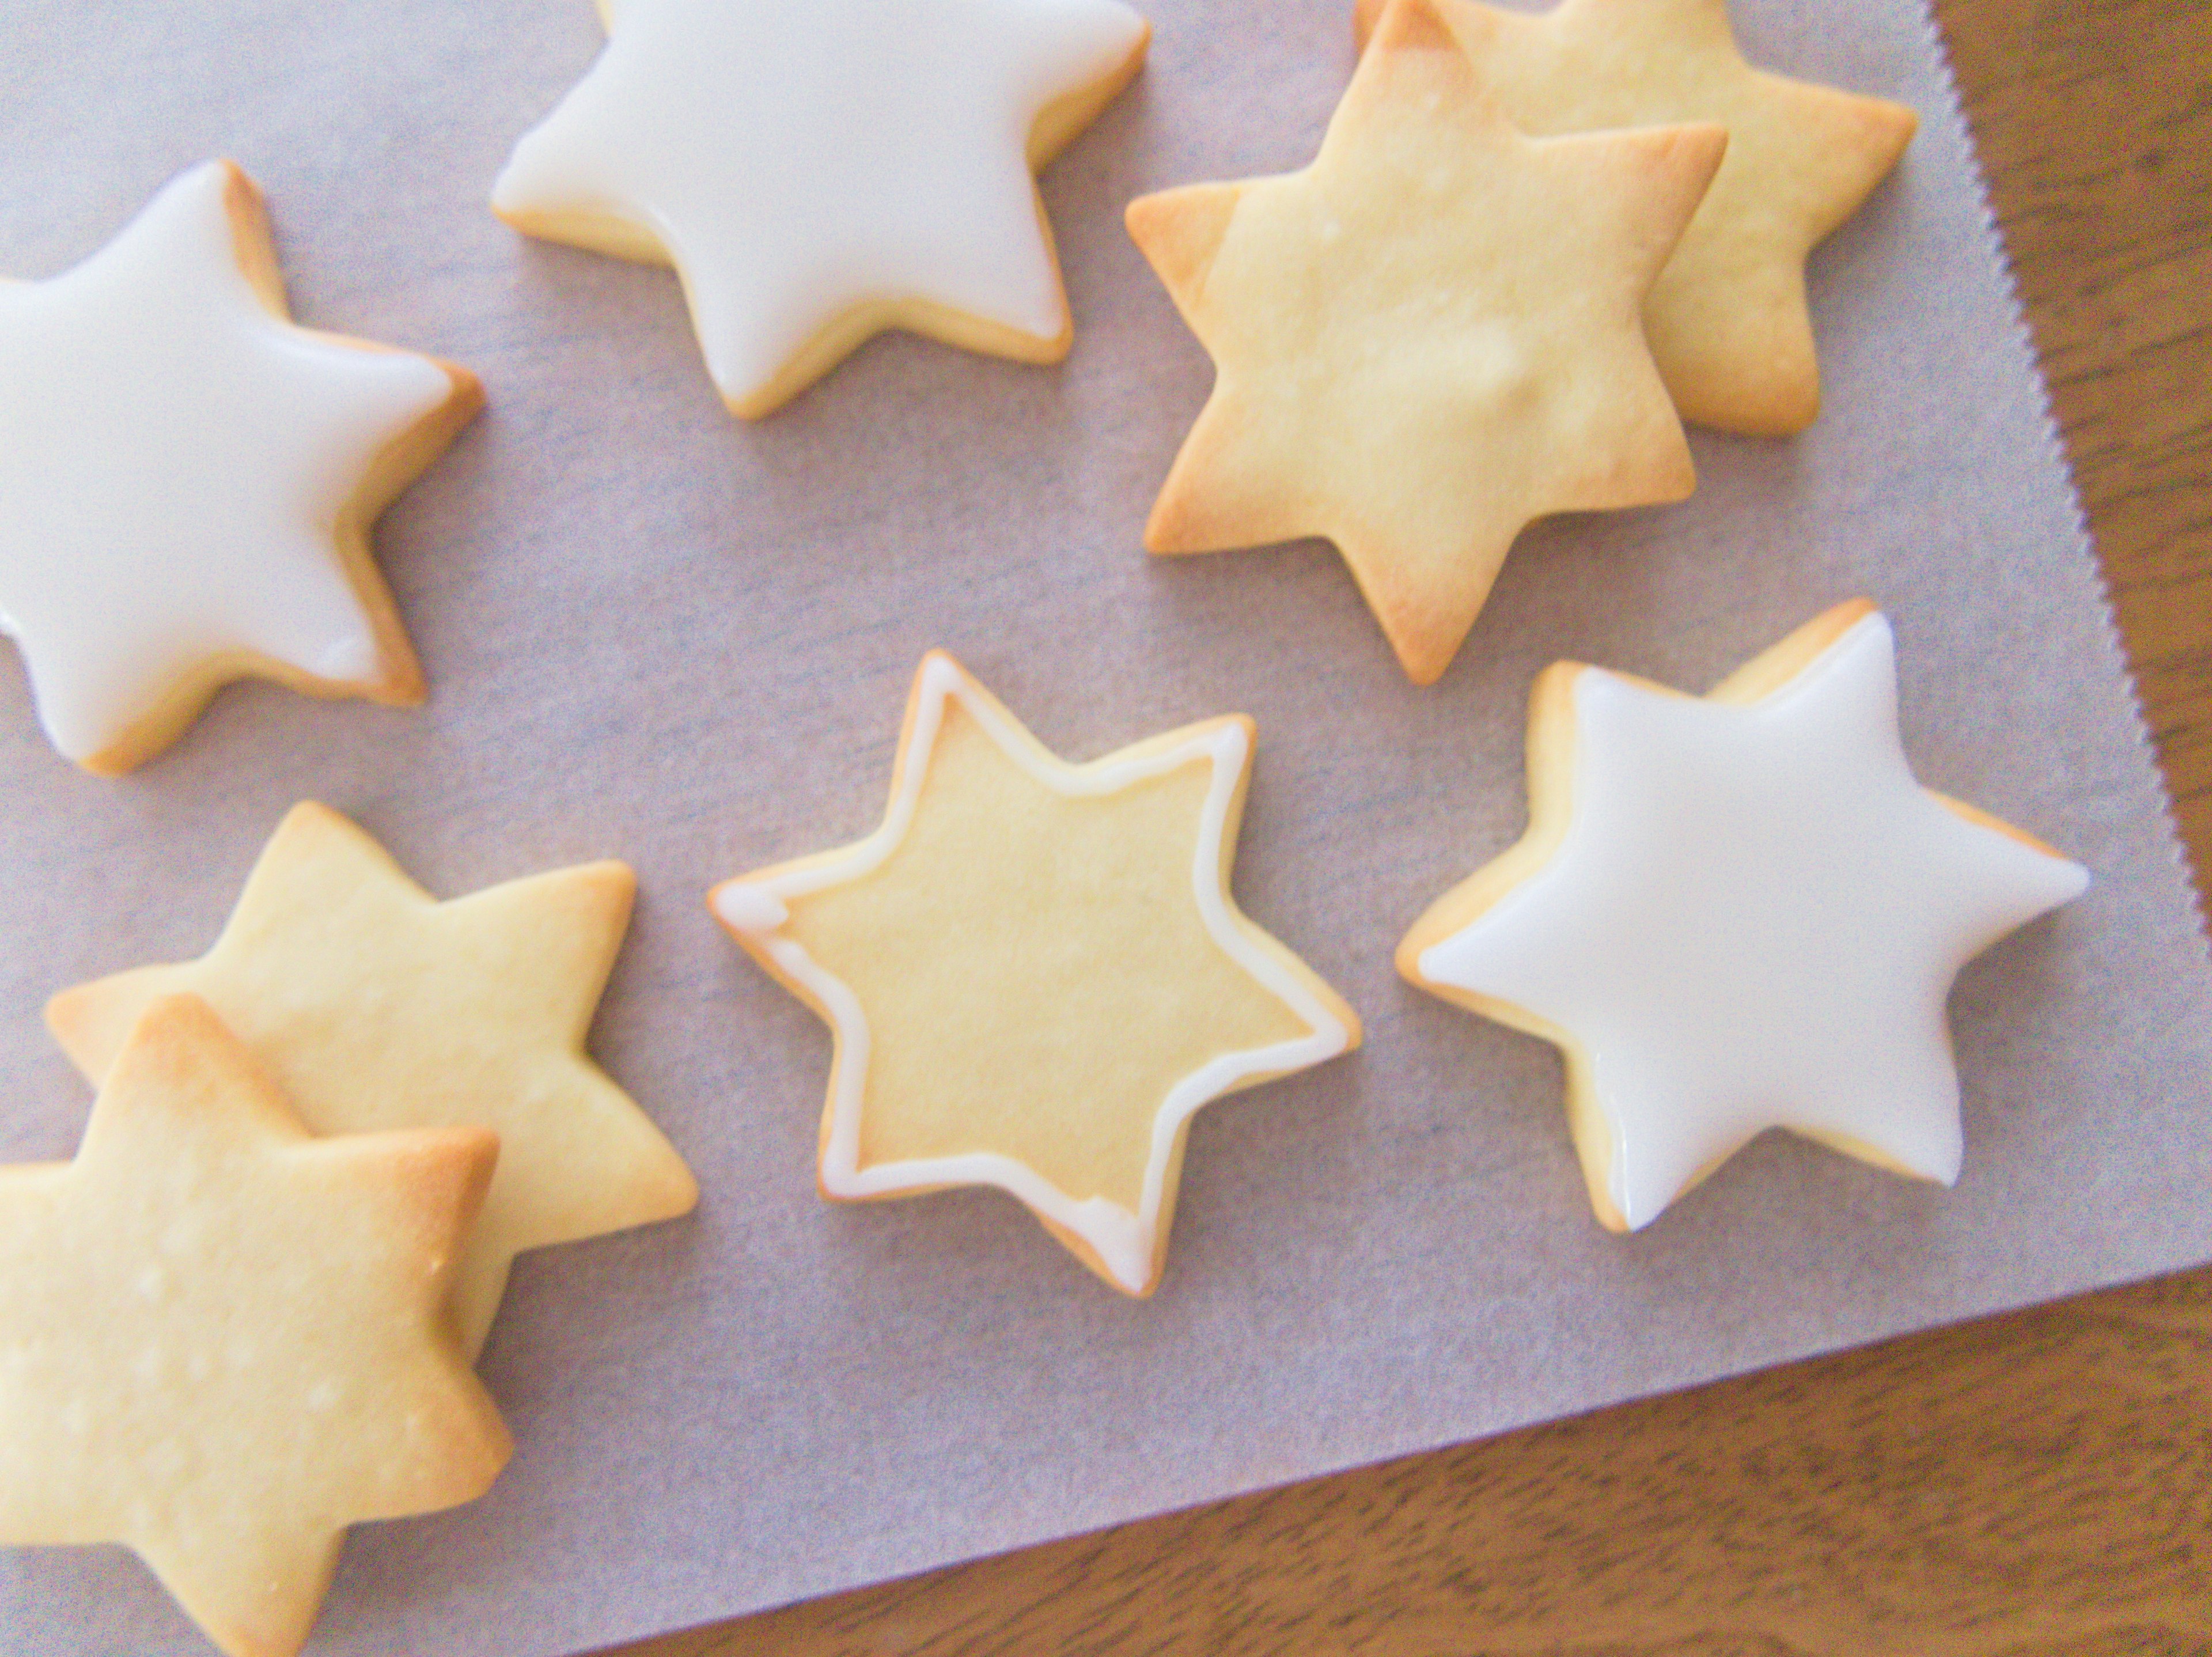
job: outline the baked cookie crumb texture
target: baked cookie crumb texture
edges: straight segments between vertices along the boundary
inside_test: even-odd
[[[1455,42],[1432,0],[1401,0],[1383,18],[1308,169],[1285,176],[1189,186],[1139,198],[1127,209],[1128,228],[1217,366],[1216,385],[1171,467],[1145,533],[1153,552],[1206,552],[1322,535],[1337,544],[1407,675],[1423,685],[1439,678],[1472,626],[1511,544],[1529,521],[1549,514],[1679,502],[1695,484],[1683,429],[1645,341],[1643,302],[1721,161],[1726,135],[1711,124],[1564,137],[1523,137]]]
[[[202,996],[272,1071],[314,1131],[337,1134],[430,1125],[474,1126],[498,1134],[500,1164],[456,1276],[453,1307],[466,1350],[482,1348],[517,1252],[671,1218],[693,1208],[698,1190],[683,1160],[633,1100],[585,1052],[586,1033],[629,923],[635,880],[627,866],[610,862],[550,871],[442,903],[418,886],[368,834],[340,814],[310,801],[289,812],[261,855],[220,938],[198,961],[129,971],[58,994],[46,1009],[49,1026],[88,1080],[100,1081],[147,1007],[179,991]]]
[[[1439,14],[1516,125],[1528,133],[1550,135],[1685,122],[1717,122],[1729,131],[1729,149],[1716,179],[1646,301],[1645,319],[1654,357],[1686,421],[1753,436],[1788,436],[1809,426],[1820,412],[1820,383],[1804,275],[1810,252],[1850,217],[1896,166],[1918,125],[1911,107],[1753,69],[1735,42],[1725,0],[1568,0],[1537,15],[1462,0],[1437,0]],[[1358,0],[1355,22],[1363,40],[1382,17],[1383,0]]]
[[[231,1657],[292,1657],[307,1637],[349,1524],[437,1511],[483,1495],[510,1453],[508,1435],[455,1340],[446,1310],[454,1263],[495,1164],[496,1139],[481,1130],[454,1129],[312,1139],[272,1080],[199,999],[179,995],[154,1003],[133,1028],[94,1104],[79,1155],[66,1164],[0,1167],[0,1545],[125,1543],[141,1555],[214,1642]]]

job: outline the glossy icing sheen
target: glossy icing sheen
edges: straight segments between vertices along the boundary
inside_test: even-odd
[[[1141,1294],[1151,1278],[1163,1203],[1177,1137],[1196,1110],[1249,1079],[1304,1069],[1347,1051],[1353,1033],[1299,978],[1233,923],[1224,899],[1223,847],[1231,804],[1245,767],[1249,738],[1241,724],[1224,722],[1173,746],[1121,762],[1081,767],[1044,764],[996,706],[970,693],[961,672],[945,658],[932,657],[924,667],[911,751],[885,821],[878,832],[841,853],[763,879],[727,882],[714,892],[714,911],[727,925],[747,935],[827,1013],[837,1035],[839,1055],[821,1164],[823,1188],[834,1197],[862,1197],[954,1185],[994,1185],[1086,1241],[1123,1288]],[[1024,1163],[995,1153],[979,1153],[860,1167],[860,1118],[871,1049],[866,1014],[849,989],[793,941],[775,934],[787,917],[785,899],[859,879],[884,863],[901,843],[913,819],[948,699],[956,698],[1003,754],[1041,785],[1068,797],[1109,795],[1206,757],[1212,767],[1191,866],[1192,890],[1205,929],[1220,949],[1305,1022],[1310,1033],[1290,1041],[1223,1055],[1176,1083],[1154,1118],[1139,1210],[1134,1213],[1101,1196],[1077,1202]]]
[[[568,214],[617,219],[645,229],[681,272],[710,375],[725,398],[738,405],[767,385],[816,336],[846,313],[872,302],[924,302],[1048,342],[1066,331],[1067,314],[1026,152],[1032,127],[1045,107],[1112,75],[1144,41],[1143,19],[1117,0],[623,0],[601,58],[550,116],[522,139],[493,191],[494,208],[514,218]]]
[[[1419,953],[1420,977],[1519,1008],[1567,1047],[1611,1137],[1610,1199],[1630,1228],[1644,1225],[1703,1172],[1770,1124],[1836,1140],[1927,1179],[1952,1184],[1961,1167],[1959,1093],[1944,1007],[1955,972],[2002,935],[2081,893],[2088,877],[2081,867],[1948,805],[1915,782],[1898,737],[1893,637],[1886,619],[1870,614],[1783,686],[1747,706],[1680,697],[1594,668],[1576,674],[1571,819],[1554,856],[1465,928]]]
[[[108,749],[211,659],[260,655],[322,681],[370,680],[380,672],[375,632],[334,545],[333,529],[380,451],[453,394],[447,373],[428,359],[319,338],[271,314],[241,269],[226,200],[227,168],[207,162],[177,177],[107,246],[64,276],[38,283],[0,283],[0,628],[19,642],[45,729],[61,752],[79,761]]]

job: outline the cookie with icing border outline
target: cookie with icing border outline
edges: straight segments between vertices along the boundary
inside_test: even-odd
[[[836,1046],[819,1141],[818,1185],[825,1198],[855,1200],[891,1197],[963,1185],[994,1185],[1018,1198],[1091,1270],[1121,1292],[1141,1298],[1153,1292],[1164,1268],[1188,1126],[1197,1109],[1224,1094],[1324,1062],[1359,1045],[1358,1014],[1288,949],[1243,915],[1228,888],[1252,754],[1254,725],[1242,716],[1214,719],[1158,736],[1080,766],[1051,753],[948,654],[933,650],[923,661],[908,700],[884,823],[865,840],[723,882],[710,893],[711,909],[742,947],[832,1027]],[[1132,801],[1152,783],[1201,766],[1204,784],[1192,850],[1153,873],[1192,898],[1192,915],[1159,909],[1150,923],[1164,934],[1196,920],[1215,971],[1232,968],[1255,1001],[1270,1003],[1269,1038],[1260,1045],[1214,1051],[1164,1089],[1138,1097],[1126,1124],[1144,1143],[1141,1195],[1133,1207],[1096,1191],[1076,1196],[1019,1158],[988,1148],[867,1162],[862,1150],[865,1114],[896,1112],[868,1091],[875,1059],[870,1014],[851,987],[792,933],[812,895],[853,889],[924,838],[913,831],[939,752],[959,746],[992,767],[1010,765],[1041,802]],[[1088,984],[1114,966],[1087,949],[1048,959],[1042,949],[1018,961],[1059,984]],[[1077,905],[1134,900],[1131,893],[1079,889],[1080,873],[1053,896]],[[1026,867],[1002,839],[992,869]],[[1141,1011],[1115,1025],[1119,1040],[1142,1020]],[[992,1010],[976,1042],[988,1045],[998,1014]],[[941,970],[942,982],[961,987],[957,965]],[[1176,801],[1166,814],[1188,826]]]

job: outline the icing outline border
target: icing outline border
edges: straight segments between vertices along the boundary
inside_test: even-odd
[[[710,897],[716,917],[754,943],[827,1011],[836,1041],[827,1130],[818,1161],[823,1189],[835,1197],[865,1198],[958,1185],[994,1185],[1088,1244],[1120,1287],[1140,1295],[1152,1279],[1166,1177],[1175,1144],[1197,1111],[1248,1080],[1310,1068],[1352,1050],[1353,1032],[1281,962],[1243,935],[1232,917],[1222,862],[1230,806],[1245,775],[1252,747],[1244,725],[1230,720],[1164,750],[1133,759],[1109,757],[1082,765],[1039,758],[1034,740],[946,653],[932,651],[917,677],[914,726],[901,750],[898,783],[883,824],[870,836],[800,869],[723,882]],[[1035,782],[1066,798],[1103,798],[1206,757],[1212,768],[1192,860],[1193,891],[1206,932],[1230,958],[1310,1026],[1307,1036],[1219,1055],[1176,1081],[1155,1109],[1140,1207],[1135,1214],[1103,1196],[1075,1200],[1021,1161],[988,1150],[859,1167],[860,1115],[872,1037],[857,996],[798,943],[777,934],[789,916],[784,899],[863,878],[884,864],[902,843],[917,807],[947,702],[955,698],[1002,752]]]

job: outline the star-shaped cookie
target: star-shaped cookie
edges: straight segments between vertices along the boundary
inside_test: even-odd
[[[291,1657],[307,1636],[350,1523],[439,1511],[483,1495],[509,1455],[507,1431],[456,1343],[446,1307],[457,1252],[483,1193],[498,1148],[492,1134],[459,1128],[315,1140],[290,1110],[282,1092],[201,1001],[178,996],[151,1005],[116,1059],[73,1162],[0,1169],[0,1544],[128,1544],[229,1657]]]
[[[1202,552],[1322,534],[1339,545],[1409,677],[1424,685],[1440,676],[1470,627],[1513,540],[1531,520],[1554,512],[1636,506],[1684,498],[1695,481],[1681,427],[1644,341],[1642,302],[1719,161],[1725,136],[1711,125],[1541,140],[1523,137],[1486,91],[1427,0],[1403,0],[1383,18],[1309,169],[1286,176],[1176,189],[1131,204],[1128,227],[1218,367],[1216,387],[1175,461],[1145,533],[1152,552]]]
[[[363,831],[330,809],[308,802],[289,812],[263,853],[216,944],[197,962],[134,970],[63,992],[46,1008],[50,1028],[88,1079],[102,1078],[143,1010],[157,998],[183,990],[203,996],[270,1069],[315,1131],[336,1134],[441,1124],[493,1129],[501,1145],[499,1166],[458,1276],[453,1304],[466,1350],[481,1349],[517,1252],[671,1218],[694,1207],[697,1186],[682,1160],[634,1102],[585,1055],[585,1037],[628,923],[635,882],[628,867],[610,862],[550,872],[441,904],[422,890]]]
[[[368,526],[481,406],[477,381],[454,364],[292,324],[258,192],[236,166],[217,161],[176,178],[106,247],[59,277],[0,283],[0,629],[18,641],[46,733],[64,756],[101,775],[127,771],[170,745],[220,686],[244,676],[266,677],[309,694],[409,704],[422,699],[422,676],[368,545]]]
[[[610,41],[596,64],[544,122],[523,137],[493,191],[494,210],[523,233],[677,269],[711,379],[732,411],[748,419],[769,414],[878,332],[899,327],[980,352],[1036,362],[1058,362],[1069,350],[1073,326],[1034,174],[1086,126],[1140,67],[1150,31],[1140,15],[1116,0],[601,0]]]
[[[1149,1295],[1162,1273],[1189,1118],[1222,1094],[1318,1063],[1358,1045],[1358,1016],[1289,950],[1243,916],[1227,889],[1251,758],[1254,727],[1244,717],[1214,718],[1076,766],[1051,754],[948,655],[926,657],[909,700],[884,824],[865,840],[723,883],[711,897],[714,912],[750,953],[830,1024],[836,1043],[820,1142],[819,1187],[831,1198],[890,1197],[959,1185],[995,1185],[1020,1200],[1087,1265],[1124,1293]]]
[[[1437,902],[1401,944],[1396,964],[1410,982],[1564,1050],[1571,1124],[1598,1218],[1613,1229],[1639,1228],[1762,1130],[1778,1125],[1891,1171],[1950,1185],[1960,1171],[1960,1093],[1944,1005],[1958,969],[2001,937],[2084,891],[2086,871],[2021,832],[1917,784],[1900,746],[1892,631],[1869,605],[1854,602],[1820,617],[1698,699],[1597,668],[1560,662],[1537,679],[1528,740],[1529,829],[1521,842]]]
[[[1729,149],[1716,180],[1645,304],[1652,352],[1686,421],[1750,435],[1789,436],[1810,425],[1820,410],[1820,380],[1803,269],[1810,251],[1851,216],[1897,163],[1918,125],[1911,107],[1753,70],[1736,47],[1725,0],[1565,0],[1549,13],[1529,16],[1467,0],[1438,0],[1441,14],[1516,123],[1528,133],[1557,134],[1686,121],[1716,121],[1729,130]],[[1357,0],[1362,33],[1382,15],[1383,0]]]

